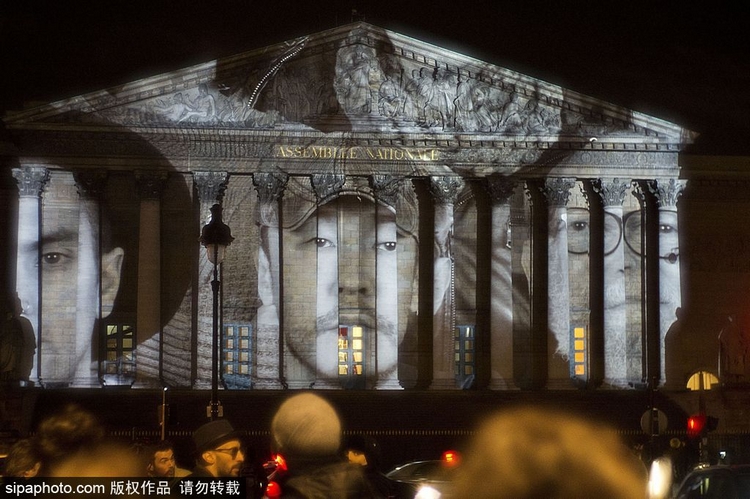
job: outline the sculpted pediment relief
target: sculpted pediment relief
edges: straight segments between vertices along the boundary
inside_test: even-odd
[[[462,134],[525,139],[529,137],[642,138],[673,143],[684,141],[684,131],[676,125],[645,115],[625,110],[538,80],[361,22],[248,53],[155,77],[10,116],[5,122],[99,122],[103,119],[126,127],[149,127],[265,129],[330,132],[386,132],[427,135]]]

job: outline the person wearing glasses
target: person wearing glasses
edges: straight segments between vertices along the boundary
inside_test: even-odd
[[[196,477],[236,477],[240,476],[245,458],[245,450],[240,439],[240,432],[236,431],[228,421],[221,419],[204,424],[193,433],[193,438],[196,454],[196,466],[189,476]]]

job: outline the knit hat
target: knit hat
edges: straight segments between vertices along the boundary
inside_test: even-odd
[[[287,460],[314,457],[336,455],[339,451],[341,440],[341,422],[335,409],[325,399],[309,392],[289,397],[280,407],[272,420],[271,431],[275,449],[283,455]]]
[[[198,428],[193,434],[193,441],[195,445],[195,449],[197,453],[216,448],[223,443],[233,439],[237,439],[241,436],[241,432],[235,431],[233,427],[227,420],[222,419],[218,419],[207,423]]]

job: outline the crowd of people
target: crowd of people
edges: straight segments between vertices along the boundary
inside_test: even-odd
[[[233,477],[245,480],[247,497],[324,498],[329,499],[366,498],[398,498],[403,491],[380,470],[382,459],[379,443],[370,435],[344,433],[342,420],[334,406],[323,396],[307,391],[286,398],[274,414],[270,429],[270,448],[260,452],[280,456],[270,468],[268,462],[251,464],[241,431],[222,418],[208,422],[192,432],[194,466],[190,470],[177,466],[174,445],[165,440],[146,444],[122,442],[107,436],[105,428],[90,411],[72,404],[43,420],[31,437],[17,441],[8,454],[3,475],[10,477],[155,477],[169,480],[172,485],[186,479]],[[619,499],[649,498],[646,468],[610,428],[574,415],[539,407],[518,407],[502,409],[477,428],[460,465],[454,468],[442,498],[571,498],[604,497]]]

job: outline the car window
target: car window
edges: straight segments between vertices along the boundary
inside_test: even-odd
[[[733,477],[725,473],[719,473],[706,472],[702,473],[696,473],[688,478],[682,486],[678,495],[678,499],[729,499],[737,497],[733,482]]]
[[[750,474],[741,474],[736,477],[737,497],[740,499],[750,499]]]

